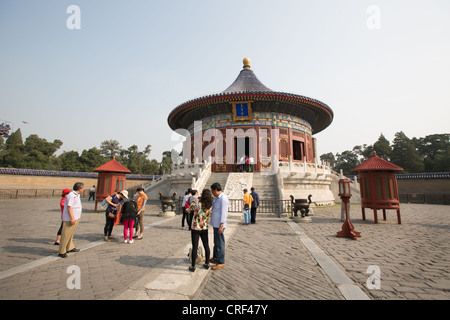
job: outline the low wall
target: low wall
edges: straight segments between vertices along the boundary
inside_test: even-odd
[[[86,189],[98,184],[97,183],[98,173],[92,172],[80,172],[58,171],[42,170],[22,169],[0,168],[0,189],[11,189],[18,190],[25,189],[46,190],[59,189],[61,190],[67,188],[71,190],[75,182],[80,182],[84,183]],[[144,175],[137,175],[127,174],[127,188],[131,188],[148,183],[158,176]]]
[[[397,179],[398,186],[399,190],[399,193],[419,193],[442,194],[450,194],[450,179],[425,179],[421,178],[413,179]]]

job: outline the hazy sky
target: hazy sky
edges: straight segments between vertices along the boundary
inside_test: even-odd
[[[167,120],[168,114],[178,105],[191,99],[225,90],[241,72],[243,57],[250,57],[252,69],[262,83],[273,90],[293,93],[317,99],[332,107],[335,119],[328,128],[315,136],[318,141],[318,154],[350,150],[356,145],[374,143],[382,132],[390,142],[400,129],[410,138],[436,133],[450,133],[450,1],[412,0],[378,1],[348,0],[307,1],[293,0],[246,0],[100,1],[63,0],[45,1],[0,0],[0,119],[12,122],[14,131],[20,128],[24,139],[34,133],[50,141],[58,138],[64,142],[61,151],[90,149],[105,140],[116,139],[126,149],[135,143],[141,151],[148,143],[153,147],[150,157],[160,160],[162,152],[175,146]],[[66,12],[70,4],[80,7],[80,29],[68,29],[66,21],[74,23],[72,11]]]

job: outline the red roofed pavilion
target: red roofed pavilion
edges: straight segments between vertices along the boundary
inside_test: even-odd
[[[374,222],[378,223],[377,214],[377,209],[383,209],[383,219],[386,220],[386,209],[393,209],[397,211],[397,216],[398,224],[401,224],[400,209],[397,180],[395,174],[396,171],[403,171],[403,168],[396,165],[377,156],[375,151],[372,157],[356,167],[352,170],[359,173],[362,214],[362,219],[365,220],[365,208],[369,208],[373,209],[374,215]]]
[[[97,191],[96,195],[94,212],[97,212],[97,206],[98,202],[101,202],[116,191],[120,191],[126,189],[126,178],[124,174],[131,173],[131,171],[118,162],[114,157],[112,160],[97,168],[93,170],[98,173]]]

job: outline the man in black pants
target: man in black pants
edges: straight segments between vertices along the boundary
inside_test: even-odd
[[[259,206],[260,201],[259,200],[259,195],[255,192],[255,188],[253,186],[251,189],[251,193],[250,193],[253,198],[253,200],[251,204],[251,219],[250,221],[253,225],[256,221],[256,210]]]
[[[187,209],[186,208],[186,202],[188,202],[191,195],[192,195],[192,191],[190,187],[186,192],[184,198],[183,197],[182,208],[183,213],[182,220],[182,229],[185,229],[185,219],[189,225],[189,220],[188,218],[189,214]],[[190,230],[190,226],[188,229]],[[189,205],[188,206],[189,208]]]

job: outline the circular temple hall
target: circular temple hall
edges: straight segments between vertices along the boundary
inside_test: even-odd
[[[250,171],[255,172],[271,171],[275,162],[310,163],[318,163],[315,139],[313,135],[327,128],[333,120],[333,112],[331,108],[321,101],[296,94],[276,91],[271,90],[258,80],[250,65],[250,59],[243,59],[243,68],[234,82],[222,92],[197,98],[183,103],[172,110],[168,117],[168,123],[171,129],[175,131],[184,130],[186,138],[183,148],[184,163],[200,163],[206,161],[209,155],[212,159],[211,172],[233,172],[242,171],[243,159],[249,159],[246,163],[250,165]]]

